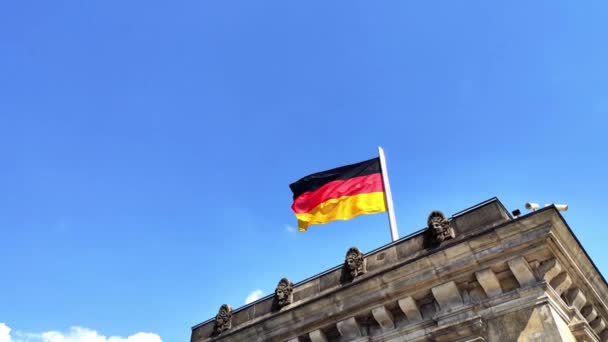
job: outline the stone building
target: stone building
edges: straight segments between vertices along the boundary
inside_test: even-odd
[[[234,310],[227,305],[222,306],[217,316],[192,328],[191,342],[216,341],[267,341],[290,342],[359,341],[608,341],[608,285],[555,207],[549,206],[514,219],[498,199],[492,199],[447,218],[439,212],[432,212],[427,228],[363,255],[356,247],[348,250],[343,264],[294,285],[288,279],[281,279],[274,295]]]

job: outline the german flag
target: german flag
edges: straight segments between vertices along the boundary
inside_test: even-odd
[[[291,207],[298,220],[298,228],[301,232],[306,231],[309,225],[326,223],[335,220],[347,220],[360,215],[387,211],[386,207],[384,189],[379,158],[374,158],[366,161],[312,174],[290,184],[294,200]]]

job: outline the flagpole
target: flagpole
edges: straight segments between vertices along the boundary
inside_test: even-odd
[[[392,198],[392,195],[389,182],[384,153],[383,149],[379,145],[378,150],[380,164],[383,182],[384,186],[385,200],[389,221],[390,230],[392,241],[396,241],[399,237],[398,231]]]

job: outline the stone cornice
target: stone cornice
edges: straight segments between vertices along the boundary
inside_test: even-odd
[[[577,287],[584,288],[589,300],[592,299],[604,310],[603,314],[608,316],[608,304],[606,301],[608,298],[608,285],[603,277],[592,262],[559,213],[555,211],[552,216],[552,225],[553,229],[549,237],[553,252],[567,269],[569,274],[573,279]]]
[[[382,341],[396,334],[411,334],[411,339],[449,340],[449,334],[442,328],[452,323],[461,325],[473,334],[485,326],[472,312],[486,319],[503,310],[513,310],[513,303],[524,306],[530,298],[549,298],[559,313],[569,321],[576,317],[571,329],[581,333],[595,330],[594,339],[605,330],[606,306],[601,296],[608,292],[606,284],[584,252],[555,208],[546,208],[515,220],[499,219],[476,226],[465,226],[476,221],[468,217],[459,221],[453,219],[458,234],[456,239],[445,242],[438,248],[423,248],[422,234],[365,255],[368,271],[350,282],[340,282],[341,269],[336,269],[304,283],[295,284],[293,303],[278,311],[266,313],[256,317],[255,305],[245,308],[233,323],[232,329],[215,338],[209,337],[212,324],[206,323],[193,328],[192,342],[211,340],[242,341],[256,341],[258,336],[265,336],[268,341],[297,341],[297,336],[307,335],[312,340],[317,337],[321,342],[327,329],[351,337],[360,334],[363,341],[370,332],[374,341]],[[485,217],[489,214],[472,211],[464,214]],[[585,318],[583,307],[587,310],[588,322],[576,323]],[[554,259],[558,261],[559,269],[549,262]],[[503,213],[499,210],[493,217],[500,218]],[[272,297],[256,304],[263,305]],[[430,319],[428,309],[435,312]],[[424,304],[420,308],[417,301]],[[582,307],[572,307],[573,303]]]

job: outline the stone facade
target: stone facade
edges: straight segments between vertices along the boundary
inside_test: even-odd
[[[608,341],[608,285],[575,237],[560,213],[553,207],[547,207],[514,219],[497,199],[492,199],[453,216],[435,227],[441,229],[443,240],[437,242],[436,233],[425,229],[362,256],[365,270],[353,276],[347,262],[293,286],[289,304],[277,306],[273,295],[233,311],[228,322],[211,319],[192,328],[191,342],[222,341],[266,341],[289,342],[378,341]]]

